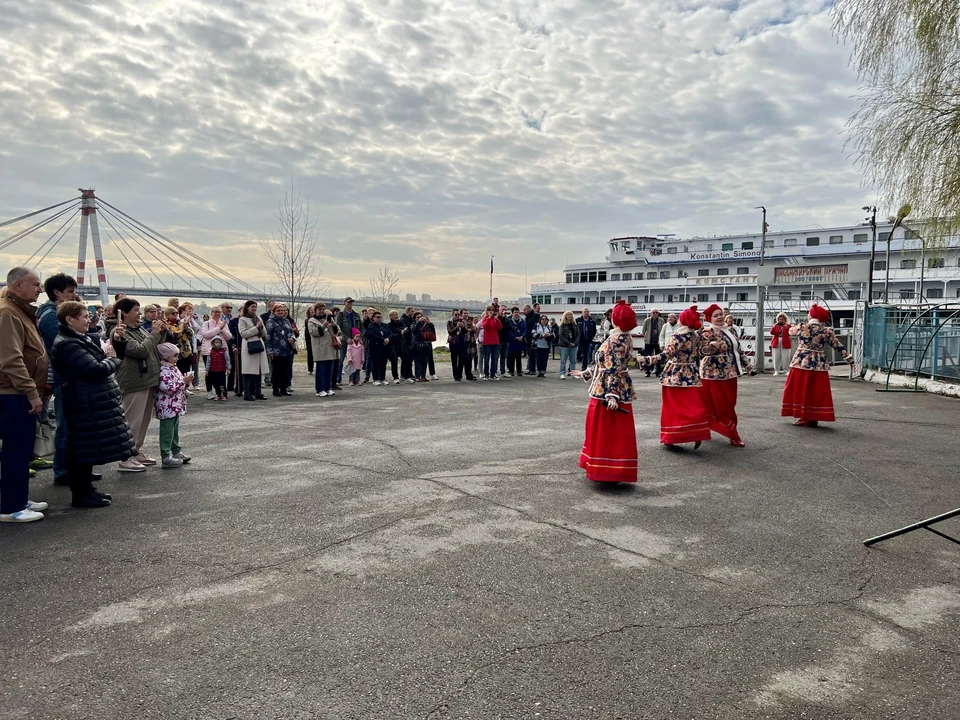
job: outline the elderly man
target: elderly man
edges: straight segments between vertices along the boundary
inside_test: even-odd
[[[345,363],[346,353],[349,341],[353,334],[353,329],[357,329],[361,334],[361,338],[363,333],[362,320],[361,315],[354,310],[354,300],[350,297],[346,297],[344,301],[344,308],[336,316],[335,321],[343,334],[344,339],[340,351],[340,366],[339,374],[336,380],[339,385],[342,381],[342,368]]]
[[[579,330],[579,345],[578,354],[581,364],[581,370],[586,370],[592,359],[591,346],[597,330],[596,322],[592,318],[589,308],[583,308],[581,317],[576,320]]]
[[[28,268],[15,266],[6,276],[6,294],[0,301],[0,432],[4,441],[0,454],[0,522],[28,522],[43,519],[42,511],[48,507],[46,503],[35,503],[29,500],[29,466],[34,444],[37,418],[42,409],[49,362],[44,343],[37,327],[36,310],[32,305],[40,295],[41,285],[39,276]]]
[[[663,327],[663,321],[657,308],[653,308],[650,313],[649,317],[644,320],[642,331],[645,345],[644,350],[644,355],[657,355],[661,353],[660,334]],[[655,376],[660,377],[661,371],[661,367],[659,363],[655,365]],[[647,365],[645,376],[650,378],[651,372],[651,367]]]

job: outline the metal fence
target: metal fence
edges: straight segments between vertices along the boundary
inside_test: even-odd
[[[960,383],[960,301],[937,304],[881,305],[864,308],[863,341],[863,370],[873,369],[887,374],[886,387],[889,388],[890,377],[895,374],[914,378],[914,389],[919,389],[919,380],[925,378]]]

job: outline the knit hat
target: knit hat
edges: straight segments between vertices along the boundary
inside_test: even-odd
[[[695,305],[681,312],[679,318],[680,324],[694,330],[699,329],[702,325],[697,306]]]
[[[157,346],[157,350],[161,358],[165,359],[177,356],[179,354],[179,350],[177,346],[171,343],[161,343]]]
[[[721,310],[721,307],[717,304],[714,303],[707,308],[704,313],[704,320],[710,323],[712,315],[718,310]]]
[[[637,327],[637,321],[636,314],[630,306],[623,300],[618,300],[613,310],[612,315],[612,321],[614,325],[624,332],[629,332]]]
[[[355,336],[360,335],[360,331],[358,328],[354,327],[352,330],[352,335]]]
[[[810,307],[809,316],[823,323],[829,322],[830,312],[825,308],[816,304],[815,304]]]

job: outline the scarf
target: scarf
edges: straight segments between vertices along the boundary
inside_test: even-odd
[[[736,365],[738,371],[738,375],[744,375],[745,371],[743,367],[739,350],[739,340],[736,335],[725,325],[720,326],[710,323],[715,330],[720,330],[726,336],[728,343],[733,349],[733,354]]]

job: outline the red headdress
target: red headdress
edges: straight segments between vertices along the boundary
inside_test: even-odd
[[[723,309],[717,304],[711,304],[704,312],[704,320],[707,322],[711,322],[711,318],[715,311]]]
[[[823,323],[829,322],[830,314],[829,310],[817,304],[815,304],[810,307],[809,316]]]
[[[679,320],[682,325],[694,330],[699,329],[702,325],[696,304],[680,313]]]
[[[637,321],[636,314],[630,306],[626,304],[624,300],[618,300],[614,308],[612,314],[612,323],[625,332],[629,332],[637,327]]]

